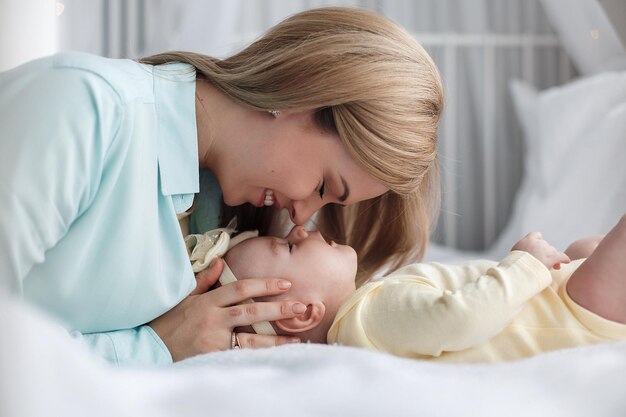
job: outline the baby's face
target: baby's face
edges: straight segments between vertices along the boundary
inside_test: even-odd
[[[330,305],[341,304],[355,289],[355,277],[357,265],[357,257],[355,251],[349,246],[328,242],[317,232],[308,232],[300,226],[295,226],[286,238],[262,237],[249,239],[232,248],[225,257],[226,261],[237,279],[260,278],[285,278],[291,282],[292,286],[288,293],[272,298],[273,300],[284,299],[298,300],[306,304],[310,299],[318,299]]]

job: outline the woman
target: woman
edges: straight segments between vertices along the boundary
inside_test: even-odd
[[[232,328],[257,322],[293,317],[305,306],[299,303],[258,303],[239,317],[231,306],[249,297],[261,297],[289,290],[278,276],[206,291],[205,279],[194,280],[176,218],[189,209],[199,188],[198,168],[205,169],[192,225],[218,223],[220,193],[226,206],[220,216],[226,221],[237,213],[241,229],[259,228],[263,235],[278,225],[275,214],[285,208],[294,223],[304,224],[315,212],[318,229],[338,242],[353,245],[360,258],[357,283],[385,264],[397,266],[410,256],[422,255],[438,201],[436,130],[442,107],[442,86],[435,66],[424,50],[404,30],[381,16],[358,9],[326,8],[302,12],[282,22],[243,51],[224,61],[192,53],[161,54],[136,62],[70,54],[38,60],[0,75],[0,173],[4,179],[0,192],[0,252],[3,259],[0,276],[16,292],[60,318],[103,357],[117,363],[167,363],[205,352],[229,348]],[[294,340],[257,335],[240,335],[243,347],[271,346]]]

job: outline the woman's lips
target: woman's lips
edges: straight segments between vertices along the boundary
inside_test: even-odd
[[[265,202],[269,189],[264,189],[261,194],[256,204],[256,206],[260,208],[265,206]],[[283,207],[279,202],[275,194],[275,193],[272,192],[272,196],[273,202],[272,206],[279,210],[283,208]]]
[[[264,189],[261,194],[256,204],[257,208],[258,206],[259,208],[264,206],[264,203],[266,194],[266,190]]]

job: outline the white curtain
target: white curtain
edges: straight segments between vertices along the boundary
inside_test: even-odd
[[[289,15],[308,8],[324,6],[357,6],[380,12],[406,27],[430,52],[441,70],[446,88],[446,109],[440,132],[440,152],[443,174],[443,205],[439,225],[432,239],[453,247],[478,250],[490,246],[506,223],[522,173],[523,142],[520,127],[514,115],[508,87],[511,79],[522,79],[541,89],[562,83],[573,76],[572,66],[562,50],[538,0],[301,0],[137,0],[133,1],[111,0],[65,0],[65,14],[61,20],[60,48],[86,51],[114,57],[133,57],[174,49],[192,50],[220,57],[230,54],[256,38],[272,25]]]
[[[58,4],[53,0],[0,0],[0,71],[8,70],[30,60],[54,53],[57,48],[56,25],[58,18],[63,12],[63,6]]]

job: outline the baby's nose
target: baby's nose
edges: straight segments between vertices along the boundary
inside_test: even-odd
[[[309,234],[303,226],[295,225],[289,233],[287,237],[287,240],[291,243],[297,243],[307,238],[308,238]]]

